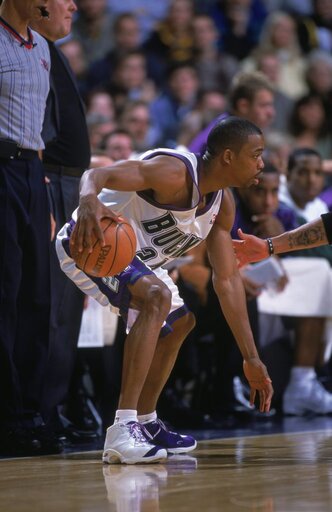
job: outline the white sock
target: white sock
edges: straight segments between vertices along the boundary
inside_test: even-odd
[[[138,415],[138,421],[143,424],[146,423],[154,421],[157,419],[157,415],[156,411],[152,411],[154,412],[148,414],[142,415]]]
[[[316,373],[313,367],[309,367],[293,366],[291,370],[291,381],[295,383],[301,383],[310,381],[316,378]]]
[[[115,417],[114,424],[119,423],[127,423],[131,421],[133,421],[137,422],[137,410],[123,409],[121,410],[122,409],[116,411]]]

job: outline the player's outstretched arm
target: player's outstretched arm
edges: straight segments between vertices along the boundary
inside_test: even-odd
[[[253,235],[243,233],[241,229],[238,229],[238,235],[241,240],[233,240],[233,247],[238,265],[240,267],[252,262],[257,262],[268,257],[269,255],[269,247],[267,241],[259,238]]]
[[[238,263],[240,267],[251,262],[257,262],[273,254],[279,254],[304,249],[312,248],[331,243],[332,233],[332,213],[328,213],[315,220],[301,226],[295,229],[265,240],[260,239],[254,236],[243,233],[241,229],[237,230],[240,240],[233,240],[233,246]]]
[[[227,191],[223,200],[222,209],[207,239],[207,245],[208,253],[213,272],[213,283],[224,315],[231,329],[244,360],[244,371],[250,385],[251,392],[250,397],[251,403],[254,403],[256,393],[259,392],[260,404],[260,411],[269,412],[273,391],[272,384],[265,366],[260,359],[255,344],[248,317],[245,293],[241,277],[238,270],[234,254],[230,232],[234,219],[234,204],[231,193]]]

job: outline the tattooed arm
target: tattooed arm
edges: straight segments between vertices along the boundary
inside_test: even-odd
[[[242,266],[248,263],[259,261],[273,254],[279,254],[292,251],[317,247],[332,243],[332,213],[326,213],[316,220],[312,221],[297,228],[266,240],[260,239],[252,235],[247,235],[238,229],[239,241],[233,240],[233,245],[239,265]]]

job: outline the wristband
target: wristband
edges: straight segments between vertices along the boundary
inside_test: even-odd
[[[268,250],[269,256],[273,255],[274,253],[274,248],[273,243],[271,238],[267,238],[266,241],[268,245]]]

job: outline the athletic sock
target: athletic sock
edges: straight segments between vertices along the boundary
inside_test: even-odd
[[[156,420],[157,419],[157,415],[156,411],[152,411],[154,412],[148,414],[142,415],[138,415],[138,421],[143,424],[151,422]]]
[[[137,416],[137,410],[123,409],[121,409],[116,411],[115,417],[114,424],[119,423],[127,423],[131,421],[135,421],[136,422],[138,421]]]
[[[316,378],[316,373],[313,367],[294,366],[291,370],[291,377],[290,382],[298,384],[307,383],[311,381]]]

